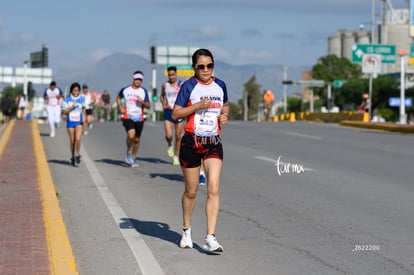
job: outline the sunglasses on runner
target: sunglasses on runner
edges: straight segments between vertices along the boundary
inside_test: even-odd
[[[209,69],[213,69],[214,67],[214,63],[210,63],[206,65],[204,64],[200,64],[196,66],[196,69],[199,70],[205,70],[206,68]]]

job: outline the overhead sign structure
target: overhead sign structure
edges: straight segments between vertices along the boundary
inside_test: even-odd
[[[399,97],[391,97],[390,99],[389,97],[389,102],[388,102],[390,107],[400,107],[400,105],[401,101]],[[405,106],[408,107],[412,107],[412,98],[406,98],[404,102],[405,102]]]
[[[177,69],[177,76],[190,77],[194,75],[194,71],[192,67],[192,65],[183,65],[177,64],[179,65],[173,64],[168,64],[165,66],[164,75],[167,76],[168,76],[167,68],[170,66],[175,66]]]
[[[156,63],[159,64],[168,64],[187,65],[191,65],[192,63],[192,55],[198,48],[199,47],[183,46],[157,46],[156,49]]]
[[[325,85],[325,81],[323,80],[296,80],[298,81],[293,81],[295,85],[296,84],[301,86],[312,87],[324,87]]]
[[[283,83],[281,84],[288,85],[296,85],[310,87],[324,87],[325,85],[325,81],[323,80],[293,80],[295,81],[290,80],[286,80],[281,82]]]
[[[377,73],[381,73],[382,57],[381,55],[377,54],[364,54],[362,58],[362,72],[365,73],[373,74]]]
[[[381,58],[382,64],[392,64],[396,63],[396,59],[397,55],[396,52],[396,45],[376,44],[354,44],[352,47],[351,61],[354,63],[362,63],[364,54],[376,54],[381,55]]]
[[[13,67],[0,67],[0,83],[12,83],[13,79]]]
[[[34,84],[49,84],[52,80],[52,69],[48,68],[26,68],[26,73],[27,81],[29,81],[33,83]],[[23,68],[16,68],[15,73],[15,82],[18,83],[24,83],[25,73],[25,69]]]

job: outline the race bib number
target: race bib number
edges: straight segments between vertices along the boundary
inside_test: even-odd
[[[218,119],[217,114],[213,113],[209,113],[208,111],[200,111],[195,114],[195,134],[201,136],[205,136],[218,133],[217,132],[218,124]]]
[[[77,122],[81,121],[81,112],[75,110],[69,113],[69,120],[73,122]]]
[[[127,102],[127,110],[128,116],[131,120],[136,121],[142,121],[142,108],[139,106],[138,106],[137,102]]]

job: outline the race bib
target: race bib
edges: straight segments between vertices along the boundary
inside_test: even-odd
[[[207,111],[200,111],[195,114],[195,135],[202,136],[209,136],[217,133],[218,123],[218,118],[216,113],[212,113]]]
[[[138,106],[137,102],[127,102],[127,108],[128,118],[129,118],[134,121],[142,121],[142,108],[139,106]]]
[[[79,108],[74,110],[69,113],[69,120],[73,122],[77,122],[81,121],[81,112],[79,109]]]

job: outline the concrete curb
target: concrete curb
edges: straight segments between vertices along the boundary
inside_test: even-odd
[[[42,141],[41,140],[38,125],[35,121],[32,121],[32,135],[34,143],[37,168],[38,172],[38,182],[40,191],[42,195],[42,199],[43,213],[46,231],[46,236],[48,247],[51,266],[52,274],[78,274],[71,246],[62,217],[50,170],[47,161]]]
[[[410,134],[414,134],[414,126],[410,125],[404,125],[393,123],[380,123],[370,122],[350,121],[345,120],[340,122],[340,125],[345,126],[362,128],[376,130],[380,130],[392,132],[396,132]]]

